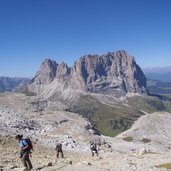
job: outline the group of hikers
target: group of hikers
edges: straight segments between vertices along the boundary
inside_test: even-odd
[[[30,159],[31,150],[33,150],[33,146],[31,140],[27,137],[28,138],[23,138],[23,135],[17,134],[19,135],[16,135],[15,139],[18,140],[20,149],[20,153],[19,157],[20,157],[24,167],[28,169],[26,170],[31,170],[33,167],[31,162]],[[93,158],[95,154],[98,156],[98,151],[96,143],[94,141],[90,141],[90,148],[92,156]],[[64,158],[64,156],[62,148],[62,144],[59,142],[58,142],[55,149],[57,153],[57,158],[59,158],[59,154],[61,154],[61,157]]]

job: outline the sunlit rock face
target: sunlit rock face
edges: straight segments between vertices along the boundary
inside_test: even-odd
[[[29,86],[30,91],[36,92],[37,87],[44,85],[44,90],[47,84],[47,91],[56,89],[56,91],[62,91],[66,89],[76,90],[80,90],[84,92],[91,93],[95,93],[114,96],[119,97],[124,96],[128,93],[132,93],[147,94],[146,83],[146,79],[140,67],[136,63],[134,57],[130,56],[126,51],[122,50],[123,51],[111,52],[100,56],[98,55],[88,55],[81,57],[74,63],[73,67],[69,67],[64,63],[58,64],[54,61],[47,59],[42,63],[40,68],[33,79]]]

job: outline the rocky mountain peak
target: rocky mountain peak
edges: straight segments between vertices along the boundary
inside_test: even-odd
[[[42,63],[40,69],[37,73],[32,83],[35,85],[34,81],[35,82],[40,85],[49,84],[55,80],[57,80],[50,89],[56,89],[56,91],[62,91],[57,89],[62,86],[60,85],[65,85],[62,90],[69,88],[76,91],[79,90],[89,93],[95,93],[115,96],[119,97],[124,96],[128,93],[134,93],[147,94],[146,83],[146,79],[140,67],[136,63],[134,57],[129,55],[126,51],[122,50],[114,52],[108,52],[107,54],[99,55],[86,55],[79,58],[74,64],[72,68],[69,68],[64,62],[59,65],[54,61],[47,59]]]
[[[41,72],[42,71],[43,71],[47,70],[45,71],[50,70],[53,68],[56,68],[58,64],[56,63],[57,62],[48,58],[46,58],[42,63],[40,67]]]
[[[116,56],[121,57],[126,57],[131,56],[124,50],[119,50],[115,52]]]
[[[71,70],[67,65],[66,63],[62,62],[62,63],[58,65],[58,67],[56,71],[56,78],[59,82],[63,83],[65,80],[66,82],[70,74]]]
[[[125,93],[131,92],[146,93],[146,79],[143,73],[139,67],[136,63],[134,57],[130,56],[127,52],[123,50],[124,51],[119,51],[112,53],[113,52],[108,52],[108,53],[100,56],[98,55],[89,55],[81,57],[81,58],[74,63],[74,66],[72,70],[72,77],[71,84],[74,89],[82,89],[80,90],[96,93],[121,96],[127,94]]]
[[[52,82],[56,76],[56,72],[58,65],[55,61],[47,58],[47,59],[44,60],[41,65],[39,70],[36,73],[34,77],[31,82],[32,83],[36,83],[37,85],[41,85],[48,84]]]

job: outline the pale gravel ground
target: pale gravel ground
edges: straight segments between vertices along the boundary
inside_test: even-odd
[[[84,126],[90,123],[79,116],[72,113],[59,111],[51,112],[53,111],[39,112],[40,113],[32,112],[29,108],[29,102],[35,100],[34,97],[28,97],[21,94],[11,93],[0,94],[0,162],[0,166],[3,166],[3,171],[21,171],[22,164],[18,157],[18,145],[13,136],[19,131],[33,138],[35,149],[31,158],[34,167],[33,171],[39,168],[43,171],[53,171],[57,170],[66,171],[163,171],[168,170],[163,168],[156,168],[155,166],[165,163],[171,163],[171,154],[170,145],[171,139],[170,128],[171,114],[167,113],[155,113],[151,115],[145,115],[138,120],[131,129],[121,134],[116,138],[112,138],[103,136],[99,137],[91,135],[90,133],[86,132]],[[100,139],[108,143],[99,146],[99,157],[92,158],[89,148],[89,141],[93,139]],[[65,158],[56,160],[56,155],[54,150],[55,142],[58,138],[63,143],[63,147]],[[13,128],[20,120],[22,124],[24,117],[26,121],[24,123],[27,125],[28,118],[34,121],[35,126],[33,130],[29,130],[28,128]],[[122,141],[122,137],[132,136],[134,140],[131,142]],[[147,144],[142,143],[141,138],[148,138],[152,141]],[[140,153],[145,147],[149,152],[144,154]],[[48,162],[52,162],[53,167],[47,167]],[[111,148],[107,148],[110,143]],[[65,121],[60,124],[58,123],[61,121]],[[40,141],[42,145],[38,146]],[[72,165],[68,162],[72,161]]]
[[[156,168],[155,166],[160,164],[165,163],[171,162],[171,154],[170,152],[163,154],[155,154],[149,153],[140,155],[135,152],[126,151],[122,150],[116,149],[111,152],[105,152],[99,151],[99,157],[92,158],[89,151],[87,152],[81,153],[69,151],[64,148],[65,159],[56,159],[56,155],[53,149],[46,148],[43,146],[38,146],[34,144],[35,148],[31,158],[34,167],[33,171],[38,170],[39,167],[43,171],[52,171],[56,170],[67,171],[133,171],[137,170],[138,171],[164,171],[167,169]],[[21,170],[22,165],[18,157],[18,153],[17,142],[10,138],[1,138],[3,144],[0,148],[1,153],[0,156],[1,160],[1,164],[4,168],[5,171],[12,170],[17,171]],[[53,167],[47,167],[48,162],[52,162]],[[14,170],[10,168],[17,166]],[[72,165],[68,163],[72,160]]]

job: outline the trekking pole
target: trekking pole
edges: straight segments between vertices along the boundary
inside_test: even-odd
[[[32,157],[32,152],[30,150],[30,157]]]

